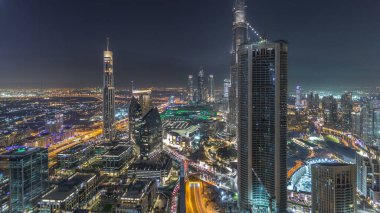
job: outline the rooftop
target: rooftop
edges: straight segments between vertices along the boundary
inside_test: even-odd
[[[127,190],[124,194],[123,197],[126,198],[139,198],[143,196],[143,195],[148,189],[153,182],[154,184],[154,180],[150,179],[138,179],[131,183],[130,184],[127,188]]]
[[[76,173],[75,175],[71,176],[68,180],[61,183],[56,187],[52,190],[50,191],[42,197],[42,200],[58,200],[63,201],[68,197],[74,192],[75,192],[77,188],[81,186],[82,183],[88,182],[92,179],[96,177],[96,175],[94,174],[82,174]]]
[[[23,157],[31,154],[34,153],[38,152],[43,151],[45,150],[47,153],[47,149],[42,148],[38,147],[28,147],[21,146],[17,147],[8,147],[7,149],[8,151],[3,154],[0,155],[0,157]]]
[[[132,148],[131,146],[123,145],[118,145],[114,147],[109,150],[105,155],[106,156],[119,156],[128,150]]]

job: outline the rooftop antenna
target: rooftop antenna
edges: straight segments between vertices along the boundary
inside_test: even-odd
[[[109,51],[109,40],[110,40],[108,36],[107,38],[107,51]]]

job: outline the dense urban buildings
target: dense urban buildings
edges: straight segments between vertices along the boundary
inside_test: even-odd
[[[218,1],[217,8],[214,1],[178,1],[172,4],[155,1],[113,1],[111,5],[102,0],[88,7],[85,2],[69,0],[58,2],[35,0],[22,6],[14,1],[0,1],[0,12],[0,27],[5,30],[1,33],[0,70],[0,213],[66,212],[137,213],[214,213],[218,212],[241,213],[263,213],[346,212],[369,213],[380,212],[380,106],[379,67],[376,63],[376,36],[379,29],[378,3],[374,1],[363,3],[351,0],[343,4],[333,1],[315,1],[310,8],[307,3],[294,6],[287,2],[234,0]],[[108,40],[104,49],[101,41],[110,34],[115,39],[112,52]],[[298,19],[307,20],[308,26],[300,28]],[[359,38],[361,42],[338,42]],[[360,17],[353,22],[350,13]],[[335,28],[336,23],[350,27]],[[114,77],[113,67],[119,70]],[[326,46],[327,41],[338,41]],[[286,38],[277,41],[270,38]]]
[[[113,64],[113,52],[109,50],[109,39],[107,39],[107,48],[103,55],[104,55],[103,68],[104,68],[103,77],[103,127],[104,137],[106,141],[113,141],[115,133],[114,127],[115,117],[115,89],[114,85]]]
[[[253,207],[257,211],[285,212],[287,207],[286,182],[286,157],[287,125],[287,95],[288,47],[285,41],[272,42],[260,41],[262,42],[241,46],[238,52],[238,71],[239,75],[238,82],[238,145],[238,175],[239,205],[241,210],[248,211]]]

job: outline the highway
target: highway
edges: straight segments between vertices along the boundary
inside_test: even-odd
[[[48,149],[49,155],[48,153],[49,159],[49,169],[57,164],[56,159],[57,154],[61,152],[77,145],[80,144],[87,142],[92,139],[94,139],[98,137],[102,134],[102,127],[100,122],[98,122],[94,124],[94,130],[82,132],[77,132],[76,136],[72,138],[63,141],[57,144],[51,145]],[[123,129],[127,124],[126,119],[118,120],[115,124],[117,130]]]
[[[187,182],[186,185],[186,208],[187,212],[192,213],[206,213],[207,211],[207,209],[206,209],[202,199],[202,184],[204,183],[196,181],[198,182]]]

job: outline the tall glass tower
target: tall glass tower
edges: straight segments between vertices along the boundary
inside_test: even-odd
[[[189,75],[188,77],[187,86],[187,100],[190,102],[194,101],[194,88],[193,75]]]
[[[213,75],[209,75],[208,82],[208,101],[211,102],[215,102],[215,86],[214,77]]]
[[[9,173],[8,175],[10,180],[10,212],[26,212],[33,209],[39,197],[43,195],[47,190],[49,181],[48,166],[48,150],[43,148],[19,147],[0,155],[1,164],[7,165]]]
[[[115,134],[114,130],[115,112],[115,89],[114,85],[113,66],[113,52],[109,50],[109,40],[107,37],[107,48],[104,52],[103,71],[103,134],[106,141],[113,141]]]
[[[287,43],[283,41],[273,42],[262,42],[244,45],[240,46],[238,53],[238,126],[237,136],[238,140],[238,176],[239,206],[242,212],[246,211],[261,212],[286,212],[287,202],[286,179],[286,149],[287,127],[287,94],[288,50]]]
[[[248,42],[249,41],[248,32],[248,26],[246,20],[246,5],[245,0],[236,0],[234,6],[233,10],[234,16],[234,20],[232,29],[233,33],[232,46],[231,55],[230,76],[231,84],[229,94],[229,106],[228,123],[232,130],[234,130],[237,124],[237,100],[238,92],[237,94],[238,84],[238,72],[237,68],[238,58],[237,51],[239,46]]]
[[[197,87],[198,85],[197,94],[197,102],[200,104],[204,102],[206,97],[205,92],[206,92],[205,88],[204,75],[204,71],[202,67],[198,74],[198,83]]]

